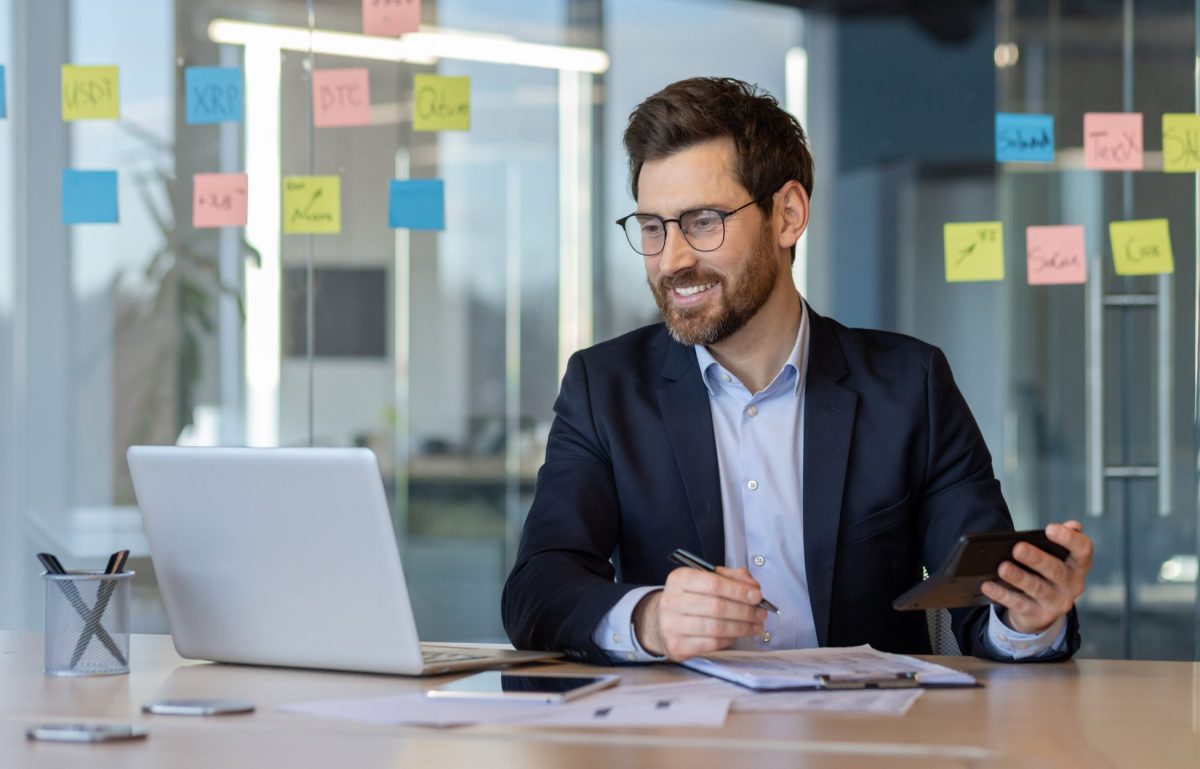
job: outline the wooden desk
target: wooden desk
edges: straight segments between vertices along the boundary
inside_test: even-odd
[[[417,679],[206,664],[180,660],[166,636],[134,636],[130,653],[134,672],[127,676],[62,679],[43,676],[40,634],[0,632],[0,767],[188,768],[193,767],[330,767],[438,769],[647,768],[714,769],[784,767],[1191,767],[1200,766],[1200,664],[1087,660],[1055,665],[1000,665],[967,658],[937,658],[941,662],[969,670],[987,684],[984,689],[928,691],[905,717],[815,715],[795,713],[731,714],[723,729],[665,729],[575,730],[501,726],[442,729],[384,727],[325,720],[275,710],[276,705],[314,699],[382,695],[426,687],[442,679]],[[97,746],[27,742],[23,731],[35,723],[78,720],[143,722],[152,732],[146,741]],[[148,699],[170,697],[243,697],[259,704],[255,715],[206,719],[141,715],[139,706]],[[639,684],[692,675],[673,667],[620,668],[625,680]]]

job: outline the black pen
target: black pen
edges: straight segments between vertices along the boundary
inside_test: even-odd
[[[701,558],[683,549],[676,549],[669,555],[669,560],[679,565],[706,571],[716,573],[717,568]],[[758,607],[772,611],[777,614],[781,613],[778,607],[769,601],[765,597],[758,603]]]

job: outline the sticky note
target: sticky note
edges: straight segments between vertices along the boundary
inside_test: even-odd
[[[340,176],[288,176],[283,178],[283,230],[285,234],[335,234],[340,232]]]
[[[119,113],[118,66],[84,66],[62,65],[62,115],[64,121],[70,121],[88,119],[118,119]]]
[[[1162,116],[1163,142],[1162,140],[1164,172],[1200,172],[1200,115],[1189,113],[1169,113]]]
[[[1031,114],[997,113],[995,122],[996,161],[1001,162],[1027,162],[1050,163],[1054,162],[1055,153],[1054,136],[1054,116],[1046,114]]]
[[[420,19],[420,0],[363,0],[362,6],[364,35],[395,36],[418,30]]]
[[[417,230],[445,230],[444,201],[444,181],[439,179],[421,179],[419,180],[391,180],[389,184],[389,197],[388,222],[390,227]]]
[[[7,118],[6,107],[6,100],[5,67],[0,64],[0,119]]]
[[[369,85],[369,74],[366,68],[316,70],[313,73],[313,117],[315,126],[322,127],[369,125],[371,116]]]
[[[1140,170],[1144,167],[1143,158],[1143,117],[1141,113],[1084,113],[1084,136],[1085,168],[1100,170]]]
[[[1081,284],[1086,282],[1086,252],[1084,227],[1080,225],[1064,225],[1060,226],[1031,226],[1026,228],[1027,273],[1029,285],[1070,284]]]
[[[442,76],[426,74],[417,74],[414,81],[413,116],[413,131],[469,130],[470,117],[470,78],[463,76]]]
[[[999,281],[1004,279],[1004,260],[1001,221],[968,223],[948,223],[944,225],[944,240],[946,271],[947,282]]]
[[[83,171],[64,169],[62,175],[61,215],[63,224],[98,223],[116,223],[118,219],[118,205],[117,174],[116,170],[96,171]]]
[[[242,69],[231,67],[187,67],[185,71],[186,119],[187,124],[210,124],[228,122],[242,122],[244,113],[244,78]]]
[[[1173,273],[1173,258],[1167,219],[1141,220],[1110,222],[1110,231],[1115,269],[1118,275],[1128,276]]]
[[[198,173],[193,176],[193,227],[204,228],[234,226],[245,226],[247,221],[248,177],[243,173]]]

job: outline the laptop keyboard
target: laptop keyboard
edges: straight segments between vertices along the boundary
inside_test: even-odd
[[[465,653],[445,652],[428,650],[422,649],[422,658],[424,663],[429,664],[470,661],[480,659],[484,659],[484,655]]]

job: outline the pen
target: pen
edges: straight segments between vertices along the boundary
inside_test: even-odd
[[[676,549],[669,555],[669,560],[679,565],[715,573],[717,568],[701,558],[683,549]],[[764,597],[758,604],[759,607],[772,611],[777,614],[781,613],[778,607],[769,601]]]

